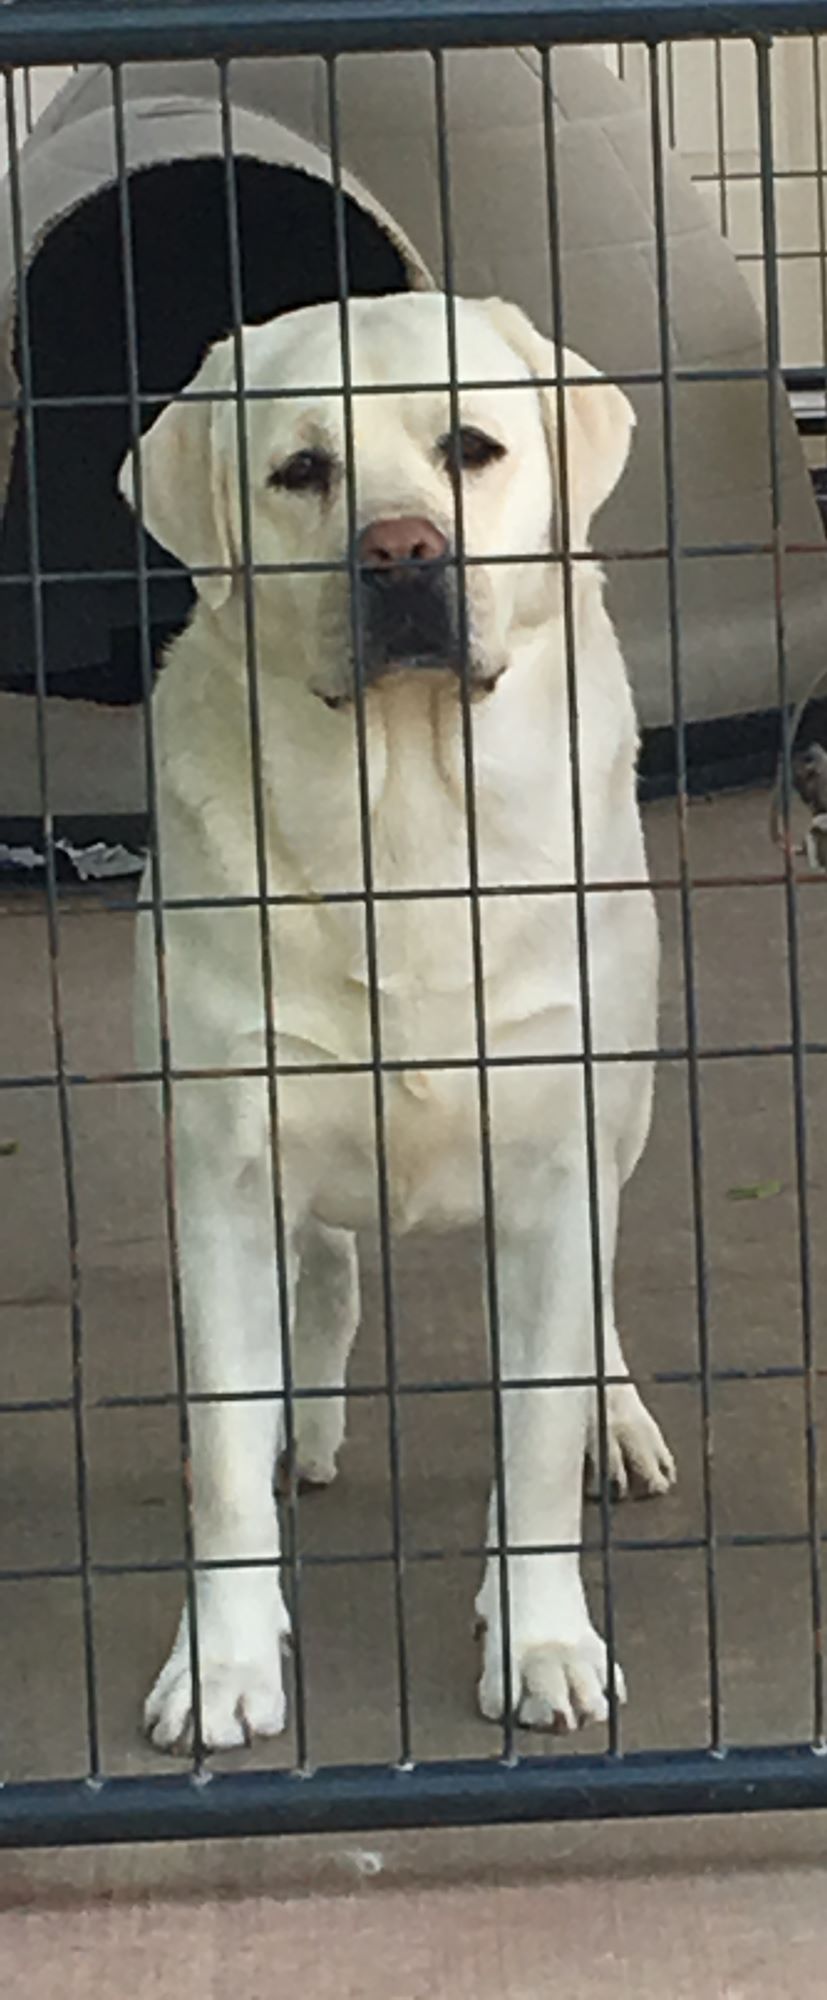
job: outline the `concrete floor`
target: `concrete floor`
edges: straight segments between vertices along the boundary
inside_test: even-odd
[[[766,1822],[513,1829],[511,1833],[387,1838],[367,1849],[352,1841],[272,1842],[32,1856],[0,1855],[0,1981],[5,2000],[123,2000],[126,1995],[155,2000],[263,2000],[287,1990],[311,2000],[550,2000],[781,2000],[822,2000],[827,1939],[821,1822],[793,1819]]]
[[[97,1564],[176,1558],[181,1548],[173,1409],[101,1411],[96,1399],[118,1392],[164,1392],[172,1386],[159,1157],[146,1090],[98,1083],[72,1091],[82,1264],[92,1551]],[[812,1661],[801,1380],[777,1375],[714,1386],[715,1521],[722,1536],[778,1536],[775,1547],[723,1546],[717,1564],[725,1734],[731,1743],[801,1740],[812,1731]],[[790,1060],[781,1056],[702,1063],[703,1185],[710,1286],[710,1342],[715,1369],[796,1370],[802,1347]],[[398,1753],[386,1429],[381,1399],[356,1400],[339,1484],[300,1503],[303,1551],[339,1560],[304,1569],[303,1601],[310,1752],[314,1762],[392,1758]],[[403,1495],[410,1548],[445,1551],[444,1560],[409,1564],[406,1595],[415,1756],[494,1755],[498,1736],[474,1716],[472,1606],[490,1450],[490,1405],[483,1392],[403,1398]],[[646,1547],[703,1534],[698,1384],[654,1384],[646,1391],[679,1459],[680,1483],[669,1500],[614,1512],[618,1642],[631,1692],[622,1732],[626,1748],[701,1745],[708,1739],[708,1636],[703,1552]],[[763,1993],[730,1966],[729,1984],[649,1984],[633,1953],[650,1924],[653,1980],[663,1948],[660,1913],[646,1917],[643,1875],[669,1851],[664,1831],[570,1829],[383,1846],[425,1876],[466,1869],[463,1908],[477,1942],[467,1971],[434,1984],[429,1925],[416,1898],[402,1903],[419,1937],[416,1977],[375,1986],[395,2000],[431,1993],[545,1993],[551,1970],[522,1973],[503,1942],[498,1985],[473,1873],[478,1863],[509,1874],[504,1939],[522,1936],[519,1902],[538,1854],[573,1877],[606,1858],[606,1976],[629,1948],[629,1994]],[[68,1274],[55,1093],[18,1085],[0,1094],[0,1172],[4,1243],[0,1303],[0,1402],[66,1395],[70,1380]],[[639,1379],[698,1365],[685,1066],[662,1063],[651,1144],[627,1199],[621,1249],[620,1323]],[[7,1780],[81,1773],[86,1765],[81,1621],[77,1581],[51,1578],[0,1583],[2,1775]],[[695,939],[701,1046],[770,1044],[790,1037],[784,903],[779,887],[714,887],[695,893]],[[104,1768],[114,1774],[165,1768],[139,1735],[140,1701],[171,1634],[180,1587],[172,1577],[97,1575],[94,1602]],[[56,1567],[77,1559],[72,1424],[65,1412],[0,1416],[0,1570]],[[467,1379],[485,1373],[475,1242],[403,1244],[396,1256],[402,1380]],[[97,1075],[129,1063],[129,999],[133,917],[75,903],[60,927],[69,1066]],[[1,913],[5,943],[0,1075],[13,1078],[51,1068],[45,924],[39,904],[10,895]],[[692,864],[698,877],[773,873],[764,794],[694,806],[691,816]],[[827,1177],[827,1065],[816,1055],[806,1065],[815,1325],[824,1325],[827,1237],[821,1226]],[[823,886],[805,884],[799,893],[801,986],[805,1035],[825,1039],[824,984],[827,908]],[[330,1865],[351,1890],[361,1865],[353,1843],[332,1843],[327,1857],[252,1861],[251,1896],[287,1866],[286,1899]],[[683,1041],[678,897],[667,889],[659,895],[664,945],[662,1047]],[[123,1892],[209,1884],[211,1865],[180,1851],[171,1874],[149,1859],[108,1858]],[[10,1902],[54,1895],[56,1881],[95,1895],[102,1877],[8,1858],[0,1883]],[[365,1383],[382,1377],[375,1253],[366,1245],[365,1321],[352,1378]],[[663,805],[647,814],[653,873],[675,874],[674,809]],[[621,1870],[641,1858],[639,1922],[619,1916],[612,1854]],[[701,1828],[698,1853],[733,1860],[733,1829]],[[289,1762],[291,1735],[234,1763]],[[589,1570],[599,1613],[598,1515],[589,1511]],[[672,1908],[688,1955],[699,1944],[689,1902]],[[344,1936],[338,1995],[373,1992],[352,1973]],[[554,1949],[561,1951],[589,1896],[579,1887]],[[218,1959],[198,1990],[225,1991]],[[225,1861],[237,1890],[241,1849]],[[732,1199],[733,1190],[761,1187],[762,1198]],[[751,1923],[767,1917],[759,1887]],[[817,1936],[823,1967],[826,1917]],[[378,1560],[352,1566],[357,1550]],[[600,1749],[599,1730],[582,1747]]]

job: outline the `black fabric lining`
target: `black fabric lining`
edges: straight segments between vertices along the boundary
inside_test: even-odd
[[[776,772],[779,754],[779,712],[775,708],[735,716],[691,722],[685,728],[688,793],[697,796],[769,782]],[[639,763],[640,793],[643,800],[668,797],[675,793],[677,779],[675,733],[670,724],[644,732]],[[827,740],[827,699],[812,700],[803,714],[799,732],[799,741]]]
[[[770,782],[777,768],[779,728],[776,709],[730,719],[713,719],[687,725],[686,736],[689,796],[698,797]],[[59,843],[56,858],[58,879],[65,882],[94,879],[95,871],[90,850],[99,845],[122,849],[134,857],[134,874],[140,873],[146,853],[148,823],[142,815],[102,815],[98,818],[68,815],[55,819],[55,839]],[[644,803],[672,797],[676,791],[675,740],[671,726],[644,732],[639,767],[639,796]],[[38,870],[13,858],[25,850],[43,855],[42,824],[36,817],[4,819],[0,814],[0,842],[8,853],[0,855],[0,880],[14,875],[30,881]],[[801,726],[801,740],[827,740],[827,699],[809,705]],[[79,870],[72,854],[89,858]]]
[[[91,573],[135,569],[134,518],[116,490],[116,474],[130,443],[118,188],[110,185],[59,220],[32,261],[28,282],[34,395],[79,397],[79,407],[35,412],[41,569],[90,573],[89,584],[44,584],[45,645],[50,688],[61,695],[123,705],[140,698],[139,623],[135,583],[96,580]],[[227,231],[225,167],[222,158],[199,158],[143,168],[130,177],[138,326],[138,372],[143,391],[159,401],[143,405],[143,429],[148,428],[164,404],[192,379],[208,346],[231,331],[233,318]],[[334,198],[331,186],[298,170],[240,156],[235,165],[245,321],[250,324],[338,296]],[[408,290],[409,274],[401,253],[377,221],[348,197],[346,227],[350,285],[355,296]],[[0,595],[0,687],[30,693],[34,682],[31,588],[8,584]],[[0,573],[27,575],[31,569],[25,458],[18,432],[0,535]],[[185,625],[195,593],[181,565],[175,576],[150,579],[150,610],[154,655]],[[171,557],[147,537],[148,565],[170,569]],[[83,403],[83,395],[112,395],[123,400],[102,408]]]

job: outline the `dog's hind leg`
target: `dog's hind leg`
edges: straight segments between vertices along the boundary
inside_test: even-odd
[[[355,1238],[349,1231],[331,1228],[313,1221],[303,1235],[294,1342],[293,1388],[326,1392],[311,1396],[297,1395],[294,1405],[294,1476],[310,1485],[326,1485],[333,1480],[345,1429],[345,1398],[343,1392],[348,1358],[358,1326],[360,1308],[358,1265]]]
[[[630,1377],[617,1330],[614,1302],[614,1255],[605,1262],[603,1294],[603,1349],[607,1383],[605,1395],[607,1438],[605,1473],[613,1498],[622,1499],[631,1494],[638,1498],[658,1497],[669,1491],[676,1481],[675,1462],[659,1427],[631,1380],[617,1380]],[[587,1434],[586,1491],[590,1499],[600,1499],[602,1478],[599,1399],[596,1391],[590,1400]],[[617,1220],[615,1208],[611,1218],[612,1243]],[[628,1162],[623,1164],[620,1179],[622,1184]]]
[[[605,1427],[607,1431],[605,1474],[613,1500],[625,1500],[630,1493],[638,1500],[649,1500],[668,1492],[675,1482],[675,1462],[663,1435],[631,1380],[617,1380],[617,1376],[629,1376],[615,1320],[615,1259],[605,1257],[605,1244],[601,1244],[603,1275],[603,1353],[605,1360]],[[643,1151],[651,1117],[651,1074],[643,1074],[631,1101],[631,1113],[617,1152],[617,1179],[608,1231],[613,1245],[617,1223],[617,1196],[633,1172]],[[594,1393],[589,1404],[589,1422],[585,1439],[585,1491],[590,1500],[599,1500],[601,1489],[601,1449],[599,1445],[599,1403]]]
[[[604,1331],[605,1372],[608,1379],[605,1395],[607,1435],[606,1474],[613,1498],[622,1499],[631,1493],[638,1498],[655,1497],[667,1493],[675,1483],[676,1471],[674,1459],[656,1421],[646,1406],[632,1381],[611,1381],[612,1377],[629,1376],[610,1304],[608,1300]],[[590,1499],[599,1499],[601,1491],[601,1459],[599,1403],[596,1392],[591,1401],[587,1434],[586,1490]]]
[[[585,1167],[574,1148],[550,1172],[542,1168],[511,1186],[503,1175],[497,1196],[497,1264],[501,1368],[502,1453],[492,1490],[487,1541],[490,1553],[475,1607],[485,1631],[479,1699],[483,1715],[496,1720],[510,1707],[524,1725],[561,1732],[607,1716],[609,1671],[606,1647],[590,1622],[580,1570],[583,1469],[590,1393],[587,1381],[593,1350],[593,1306],[590,1281],[589,1191]],[[608,1184],[601,1198],[601,1238],[612,1256],[617,1192]],[[616,1666],[614,1683],[617,1700],[623,1700],[623,1676]],[[501,1551],[501,1526],[511,1550],[506,1559]]]

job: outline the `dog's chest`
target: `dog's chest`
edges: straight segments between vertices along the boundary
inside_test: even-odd
[[[406,715],[402,690],[370,726],[366,789],[341,718],[282,702],[264,733],[275,1018],[281,1065],[280,1130],[295,1176],[323,1218],[356,1227],[376,1216],[377,1152],[373,1065],[383,1061],[384,1139],[392,1220],[396,1229],[450,1225],[479,1215],[481,1199],[479,1060],[482,1042],[493,1062],[487,1077],[498,1173],[504,1158],[536,1159],[576,1122],[578,1075],[570,1063],[581,1037],[577,950],[567,766],[547,717],[504,710],[509,690],[488,704],[474,733],[475,840],[469,839],[464,748],[456,722],[439,734],[423,700]],[[264,1057],[259,921],[255,907],[169,914],[170,978],[176,1060],[186,1066],[262,1063]],[[616,967],[643,964],[647,954],[632,931],[643,899],[620,897],[613,915],[595,897],[588,908],[595,935],[590,964],[595,1033],[612,1049],[635,1033],[648,1045],[652,1034],[628,1024],[629,998]],[[205,890],[204,830],[214,833],[209,785],[189,801],[181,783],[166,828],[173,894]],[[248,895],[256,883],[252,829],[241,787],[237,820],[221,819],[215,891]],[[615,862],[623,877],[643,871],[643,859],[631,788],[610,848],[601,833],[587,859],[591,878],[605,880]]]
[[[298,1037],[309,1036],[337,1060],[369,1066],[378,1053],[383,1063],[382,1132],[390,1216],[395,1230],[454,1226],[477,1218],[481,1203],[479,1060],[481,1048],[506,1051],[510,1062],[520,1047],[570,1050],[575,1029],[576,947],[571,900],[530,893],[532,882],[553,867],[543,843],[543,804],[548,825],[548,788],[535,798],[525,782],[513,792],[502,782],[493,795],[483,767],[478,773],[475,854],[469,836],[461,745],[453,762],[437,756],[423,729],[396,730],[389,757],[375,777],[367,836],[373,895],[369,902],[321,903],[301,917],[288,980],[282,956],[281,1023]],[[375,1212],[377,1181],[375,1103],[367,1074],[350,1088],[312,1090],[313,1160],[325,1162],[316,1194],[321,1212],[333,1221],[364,1222]],[[518,1077],[510,1066],[492,1078],[488,1092],[495,1104],[497,1150],[527,1143],[538,1117],[536,1070]],[[360,825],[351,825],[346,840],[340,817],[336,853],[313,865],[361,880],[363,862]],[[295,1114],[308,1134],[310,1095],[303,1095]],[[474,861],[483,891],[475,900],[469,889]]]
[[[410,1054],[419,1046],[423,1054],[432,1052],[433,1033],[446,1032],[448,1015],[464,1009],[473,983],[472,942],[468,897],[469,855],[467,823],[456,773],[441,769],[430,744],[418,742],[418,731],[399,739],[397,731],[386,765],[384,781],[371,816],[370,838],[372,873],[376,896],[374,914],[376,972],[387,1040],[398,1056]],[[369,951],[358,952],[352,971],[361,982],[369,977]]]
[[[510,772],[501,751],[491,767],[484,739],[476,745],[473,816],[468,813],[468,772],[455,692],[445,717],[438,701],[401,685],[390,688],[373,714],[367,740],[367,787],[344,762],[317,792],[293,788],[281,805],[281,836],[293,831],[291,846],[303,877],[323,893],[313,910],[282,918],[282,993],[293,1033],[300,1030],[300,1015],[323,1001],[339,1054],[370,1054],[371,1016],[379,1016],[383,1054],[391,1061],[412,1063],[474,1056],[478,1042],[475,993],[484,982],[490,1029],[557,1002],[555,964],[571,966],[568,911],[530,893],[532,883],[571,866],[563,810],[550,811],[548,773],[524,768]],[[554,816],[564,829],[560,854],[552,853],[547,834]],[[298,813],[294,830],[285,822]]]
[[[278,699],[262,730],[277,1043],[280,1064],[280,1131],[292,1186],[330,1224],[371,1226],[377,1201],[376,1057],[383,1061],[383,1142],[393,1227],[449,1227],[478,1217],[482,1201],[479,1064],[483,1044],[491,1061],[487,1080],[496,1175],[522,1176],[576,1125],[582,1085],[573,1063],[582,1037],[568,767],[563,734],[539,702],[523,703],[519,681],[473,711],[474,811],[469,838],[467,767],[455,689],[436,702],[400,686],[369,702],[366,768],[360,768],[348,722],[315,702]],[[175,1058],[184,1067],[262,1064],[264,1056],[259,912],[245,907],[168,914]],[[205,830],[217,891],[249,897],[257,882],[248,791],[236,787],[237,816],[213,814],[212,797],[225,798],[220,769],[184,762],[176,772],[177,800],[165,826],[173,895],[205,892]],[[612,1050],[634,1035],[649,1046],[652,1032],[629,1023],[629,984],[618,977],[618,965],[644,966],[647,951],[633,933],[642,898],[592,899],[588,905],[594,1033]],[[592,881],[642,872],[643,862],[630,779],[618,824],[592,815],[586,868]],[[266,1148],[266,1091],[255,1108]],[[198,780],[191,800],[183,792],[190,775]]]

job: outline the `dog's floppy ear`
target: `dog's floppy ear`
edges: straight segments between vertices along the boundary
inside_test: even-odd
[[[188,568],[222,568],[226,574],[193,577],[196,590],[210,608],[217,609],[229,598],[232,582],[233,553],[228,500],[228,469],[218,448],[218,429],[225,402],[209,400],[209,390],[231,391],[234,379],[232,341],[222,341],[210,350],[188,389],[205,393],[205,400],[171,401],[140,441],[142,526]],[[119,468],[118,489],[132,508],[136,509],[134,460],[131,449]]]
[[[590,520],[615,488],[626,463],[635,419],[631,403],[619,388],[604,379],[597,369],[567,348],[562,351],[564,377],[583,377],[585,386],[569,383],[564,396],[570,547],[576,550],[586,547]],[[515,353],[524,360],[533,376],[548,381],[558,376],[556,343],[541,334],[519,307],[495,298],[486,301],[487,315]],[[545,428],[558,495],[560,486],[560,461],[557,387],[540,389]]]

